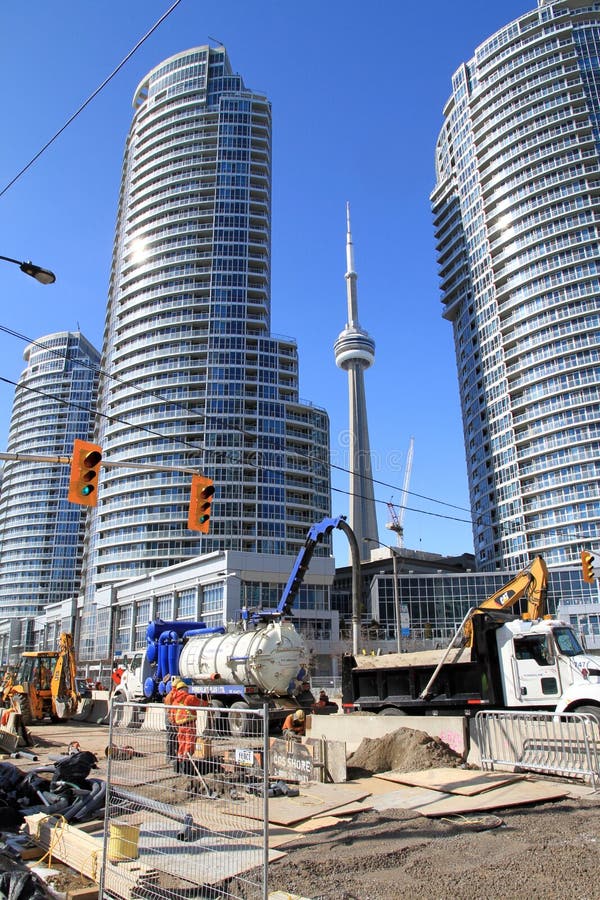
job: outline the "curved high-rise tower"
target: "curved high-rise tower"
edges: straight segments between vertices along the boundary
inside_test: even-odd
[[[453,324],[470,492],[476,560],[480,569],[516,568],[538,553],[552,566],[577,562],[582,547],[600,547],[600,7],[586,0],[539,0],[537,8],[508,24],[476,49],[474,57],[455,72],[436,151],[437,184],[432,195],[445,317]]]
[[[29,620],[43,612],[47,605],[73,598],[79,590],[81,574],[83,540],[86,509],[67,502],[69,471],[68,465],[18,460],[5,462],[0,497],[0,618],[18,618]],[[26,366],[19,379],[15,392],[7,449],[8,453],[70,458],[75,438],[89,439],[93,430],[100,354],[79,332],[61,332],[42,337],[26,346],[24,353]]]
[[[125,151],[105,330],[100,395],[101,425],[96,437],[106,460],[130,460],[157,466],[156,471],[115,468],[104,470],[89,533],[86,612],[97,588],[220,549],[295,555],[303,545],[308,527],[329,513],[330,497],[328,417],[323,410],[299,401],[296,341],[270,335],[271,161],[271,109],[267,97],[246,88],[240,75],[233,74],[225,49],[204,46],[182,52],[161,63],[144,78],[135,94],[133,119]],[[214,479],[216,489],[209,536],[186,529],[191,476],[159,467],[191,467]],[[85,614],[79,653],[93,654],[98,633],[92,616]],[[329,541],[318,554],[329,552]]]
[[[357,539],[362,559],[369,559],[372,546],[364,538],[370,538],[378,543],[378,533],[373,485],[364,379],[364,373],[374,362],[375,342],[359,324],[358,315],[357,276],[354,266],[354,254],[350,223],[350,211],[347,203],[346,212],[347,227],[346,246],[347,269],[346,274],[348,319],[346,326],[335,342],[334,349],[336,365],[348,373],[349,407],[350,524]]]

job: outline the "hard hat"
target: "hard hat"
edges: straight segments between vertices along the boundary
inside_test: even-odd
[[[296,710],[292,718],[296,721],[303,721],[305,717],[305,714],[303,710]]]
[[[187,689],[187,685],[186,684],[182,679],[178,678],[176,678],[175,680],[174,678],[172,685],[174,689],[181,689],[183,688]]]

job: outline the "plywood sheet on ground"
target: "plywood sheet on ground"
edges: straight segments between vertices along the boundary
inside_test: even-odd
[[[367,798],[366,800],[345,804],[342,806],[334,808],[325,813],[315,815],[314,818],[318,819],[324,816],[330,817],[343,816],[351,816],[361,812],[368,811],[373,808],[373,804]]]
[[[299,833],[304,833],[311,832],[325,828],[339,825],[341,823],[352,821],[351,817],[346,818],[325,815],[313,818],[297,824],[293,829],[296,839]]]
[[[502,786],[473,796],[453,795],[418,787],[409,787],[375,798],[373,805],[378,810],[395,807],[411,809],[427,817],[438,817],[452,815],[462,815],[474,812],[494,810],[506,807],[553,801],[569,795],[568,786],[551,784],[539,781],[524,780],[519,782]]]
[[[427,770],[407,772],[392,771],[379,774],[375,777],[393,782],[422,787],[450,794],[474,795],[494,789],[502,785],[513,783],[525,779],[523,775],[511,773],[495,773],[461,769],[449,767],[440,767]]]
[[[365,798],[368,794],[367,790],[336,784],[311,784],[301,786],[299,797],[277,797],[269,799],[269,822],[282,825],[290,825],[312,817],[316,815]]]
[[[351,784],[354,787],[363,789],[371,795],[376,795],[386,793],[390,791],[390,786],[383,778],[383,776],[373,775],[371,776],[366,776],[352,780]]]

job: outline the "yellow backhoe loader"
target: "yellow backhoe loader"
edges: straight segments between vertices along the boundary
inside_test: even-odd
[[[5,706],[11,707],[21,714],[24,725],[49,717],[52,721],[56,722],[68,719],[77,712],[79,697],[77,689],[76,664],[72,635],[67,633],[60,633],[58,651],[27,651],[21,654],[21,662],[17,674],[6,677],[2,685],[2,699]]]

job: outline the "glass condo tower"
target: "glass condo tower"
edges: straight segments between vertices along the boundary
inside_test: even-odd
[[[0,618],[20,618],[24,628],[50,604],[65,601],[77,595],[80,585],[84,528],[86,509],[67,502],[70,467],[66,464],[17,460],[5,462],[0,499]],[[75,438],[89,439],[93,429],[100,354],[79,332],[60,332],[42,337],[28,345],[23,353],[27,366],[20,376],[15,392],[7,448],[8,453],[35,456],[70,457]]]
[[[125,150],[105,331],[99,408],[103,414],[96,437],[108,462],[129,460],[158,467],[153,471],[109,467],[102,475],[99,505],[94,509],[88,532],[86,606],[79,652],[92,653],[96,628],[90,606],[97,588],[218,549],[296,555],[311,524],[330,512],[329,421],[324,411],[299,399],[296,341],[270,334],[271,110],[266,96],[247,90],[240,76],[232,72],[225,48],[200,47],[175,55],[152,70],[135,91],[133,120]],[[216,490],[208,537],[186,529],[191,475],[170,469],[193,469],[214,479]]]
[[[600,548],[600,4],[582,0],[540,1],[538,7],[504,27],[477,48],[472,59],[455,71],[436,150],[436,185],[432,195],[444,315],[452,323],[462,411],[476,561],[480,570],[517,569],[538,553],[553,567],[577,562],[582,547]]]

